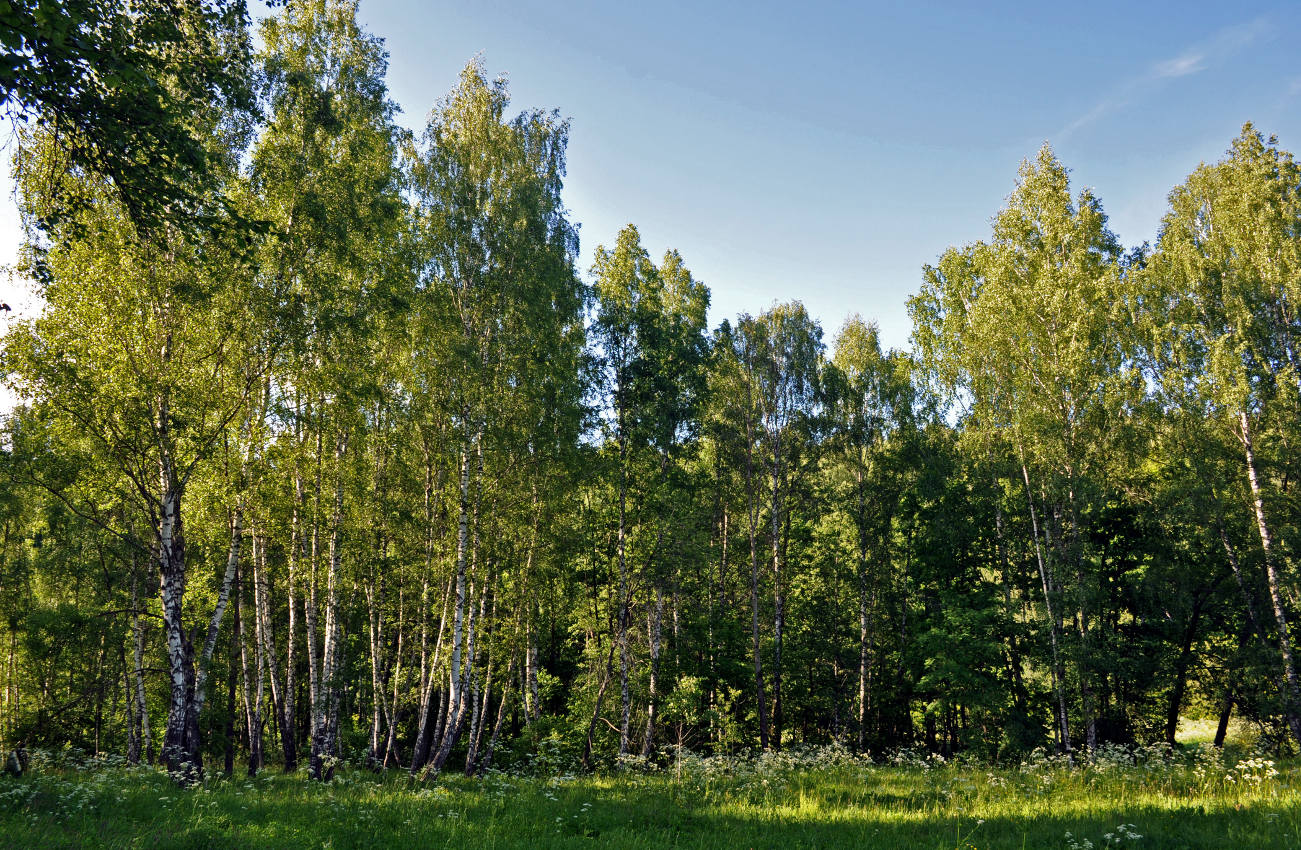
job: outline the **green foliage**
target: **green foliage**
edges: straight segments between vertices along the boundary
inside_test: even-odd
[[[852,316],[826,351],[823,328],[797,300],[708,329],[709,291],[673,249],[656,262],[631,224],[580,278],[577,233],[562,197],[570,126],[557,110],[512,111],[508,83],[474,58],[415,138],[396,127],[383,42],[362,28],[354,0],[293,0],[266,20],[253,57],[241,3],[91,4],[4,3],[1,80],[9,106],[37,118],[22,131],[15,168],[43,314],[11,325],[0,356],[6,382],[21,396],[0,443],[0,740],[161,756],[189,784],[205,756],[293,766],[309,744],[317,778],[353,761],[427,777],[454,767],[539,774],[615,765],[676,775],[590,779],[591,786],[663,804],[699,778],[699,808],[663,830],[752,820],[756,808],[911,799],[966,841],[960,816],[911,775],[883,776],[838,749],[836,771],[810,777],[803,805],[753,782],[797,783],[802,764],[770,751],[754,762],[700,762],[697,757],[837,744],[877,753],[917,746],[917,767],[968,756],[1006,763],[1041,748],[1096,766],[1114,744],[1175,743],[1182,720],[1250,722],[1275,751],[1301,741],[1301,692],[1292,655],[1298,581],[1297,458],[1301,168],[1248,125],[1222,161],[1200,167],[1172,195],[1157,246],[1125,253],[1092,191],[1072,192],[1068,170],[1047,146],[1024,164],[987,240],[949,249],[922,273],[911,352],[884,350],[875,324]],[[992,842],[1104,834],[1063,815],[1055,823],[1020,785],[1013,799],[1035,826],[1011,818]],[[580,813],[562,839],[618,834],[614,821]],[[864,819],[820,839],[867,841],[891,819]],[[428,799],[362,783],[412,819]],[[1207,790],[1182,773],[1161,787],[1191,801]],[[1051,780],[1083,793],[1088,781],[1053,763]],[[324,792],[276,785],[307,812]],[[702,771],[737,771],[712,801]],[[534,814],[492,812],[540,836]],[[251,62],[258,68],[260,115],[252,121]],[[950,771],[955,800],[971,776]],[[881,792],[845,791],[848,776]]]
[[[188,226],[195,217],[204,218],[205,189],[224,154],[211,148],[202,116],[214,107],[242,123],[254,109],[245,0],[146,3],[131,6],[102,0],[15,0],[0,7],[0,100],[19,119],[34,118],[41,133],[57,138],[65,167],[45,172],[48,202],[35,211],[42,222],[55,225],[81,209],[85,191],[64,175],[87,171],[110,184],[131,223],[145,230]]]

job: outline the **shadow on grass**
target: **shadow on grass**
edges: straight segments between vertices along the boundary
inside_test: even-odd
[[[926,850],[1068,847],[1067,832],[1100,848],[1120,823],[1132,824],[1143,839],[1120,844],[1156,850],[1228,847],[1243,850],[1301,847],[1301,809],[1292,798],[1258,799],[1238,807],[1178,800],[1148,800],[1134,804],[1102,798],[1056,805],[1050,796],[1032,802],[1037,809],[1026,814],[969,816],[957,809],[939,812],[928,796],[865,786],[858,795],[838,789],[823,801],[816,792],[804,795],[808,808],[799,808],[800,794],[788,788],[780,806],[768,808],[742,798],[712,799],[664,788],[566,786],[553,790],[531,785],[518,793],[437,789],[418,795],[389,784],[332,789],[285,781],[258,791],[223,790],[181,797],[168,807],[142,793],[120,805],[100,805],[61,820],[52,816],[47,800],[36,810],[0,814],[0,847],[38,849],[79,847],[186,849],[326,847],[338,850],[457,848],[751,848],[755,850],[813,848],[919,848]]]

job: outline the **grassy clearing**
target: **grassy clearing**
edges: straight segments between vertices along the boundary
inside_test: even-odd
[[[1185,758],[1150,750],[1135,756],[1114,751],[1081,770],[1044,758],[998,770],[906,755],[887,765],[864,762],[838,750],[756,759],[686,759],[681,770],[535,778],[496,773],[479,780],[446,775],[431,783],[408,785],[403,776],[345,770],[328,786],[270,771],[254,779],[210,780],[201,787],[181,792],[159,771],[100,765],[78,770],[45,767],[21,779],[0,781],[0,846],[17,848],[107,847],[176,848],[324,847],[333,848],[751,848],[1067,848],[1301,848],[1301,765],[1250,758],[1227,764],[1211,753]]]

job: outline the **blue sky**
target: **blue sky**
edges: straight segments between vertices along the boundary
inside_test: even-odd
[[[953,3],[660,3],[361,0],[362,23],[388,43],[392,97],[403,107],[402,122],[416,129],[470,57],[481,52],[490,73],[508,73],[515,107],[556,107],[572,120],[566,199],[581,232],[584,270],[597,243],[612,243],[622,224],[636,222],[653,257],[674,246],[712,291],[711,322],[799,297],[824,324],[828,343],[850,312],[879,321],[887,345],[907,345],[906,299],[919,285],[921,268],[948,247],[988,236],[989,221],[1012,188],[1017,166],[1047,139],[1072,172],[1074,187],[1093,186],[1127,246],[1155,237],[1167,192],[1201,161],[1217,159],[1247,119],[1301,153],[1301,6],[1188,2],[1044,4]],[[16,239],[10,200],[0,212],[0,262],[11,256]],[[0,297],[22,301],[13,284],[0,283]]]

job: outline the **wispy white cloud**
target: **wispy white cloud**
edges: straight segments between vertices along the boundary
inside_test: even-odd
[[[1215,63],[1231,56],[1266,35],[1270,29],[1269,19],[1262,16],[1247,22],[1222,29],[1204,42],[1191,46],[1175,57],[1153,63],[1143,72],[1123,82],[1086,112],[1065,126],[1052,137],[1054,141],[1064,141],[1080,129],[1093,123],[1106,115],[1156,91],[1170,81],[1199,73]]]
[[[1201,51],[1193,50],[1173,59],[1157,63],[1153,68],[1153,77],[1160,79],[1182,77],[1199,72],[1205,68],[1206,54]]]

